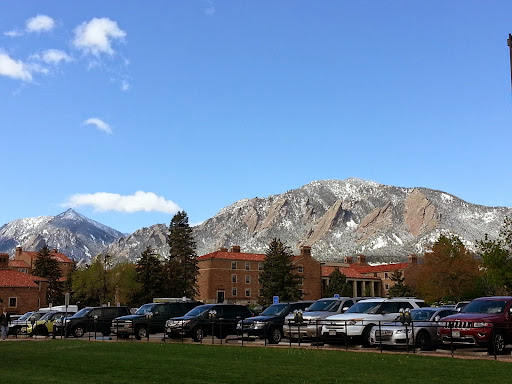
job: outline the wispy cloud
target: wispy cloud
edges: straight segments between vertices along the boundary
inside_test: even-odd
[[[32,75],[26,63],[20,60],[15,60],[11,58],[7,53],[0,52],[0,75],[8,77],[25,81],[32,81]]]
[[[108,134],[112,134],[112,130],[109,124],[105,123],[105,122],[98,118],[89,118],[83,122],[83,125],[91,125],[95,126],[98,130],[102,131]]]
[[[23,32],[22,32],[15,30],[12,30],[4,32],[4,36],[5,35],[9,37],[19,37],[23,35]]]
[[[45,51],[41,53],[41,58],[45,63],[52,64],[59,64],[63,62],[70,62],[73,60],[68,54],[63,51],[55,49],[50,49]]]
[[[173,214],[179,211],[180,207],[173,202],[151,192],[138,191],[131,195],[123,195],[105,192],[101,192],[90,194],[76,194],[70,197],[66,203],[62,204],[65,207],[69,207],[73,208],[83,206],[89,206],[98,212],[113,211],[131,213],[143,211],[148,212],[160,212]]]
[[[207,5],[204,9],[203,11],[205,15],[212,16],[216,13],[216,9],[213,3],[213,1],[209,0],[206,1]]]
[[[122,41],[126,35],[126,33],[118,27],[117,22],[113,21],[108,18],[94,18],[88,22],[84,22],[75,29],[75,37],[72,43],[75,47],[85,53],[97,56],[103,53],[111,55],[115,52],[112,47],[112,43],[117,40]]]
[[[47,32],[53,29],[55,25],[55,21],[51,17],[44,15],[38,15],[32,18],[31,18],[26,21],[26,31],[29,33],[36,33]]]

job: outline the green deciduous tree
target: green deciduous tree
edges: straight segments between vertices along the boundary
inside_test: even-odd
[[[424,262],[418,266],[417,272],[414,282],[412,280],[413,287],[420,297],[429,302],[444,301],[459,301],[463,299],[471,299],[482,294],[481,276],[482,274],[479,268],[479,262],[473,253],[468,250],[457,236],[446,236],[442,235],[433,246],[431,251],[424,254]]]
[[[46,245],[37,252],[37,257],[34,262],[34,266],[32,271],[32,275],[44,278],[49,282],[46,294],[47,302],[56,305],[62,304],[64,298],[63,293],[62,271],[60,269],[58,261],[52,256],[50,251]]]
[[[411,286],[404,284],[405,278],[401,270],[395,270],[390,277],[390,280],[394,282],[393,286],[389,288],[388,292],[390,297],[411,297],[415,295],[413,290]]]
[[[168,244],[170,248],[170,254],[165,264],[166,274],[166,290],[171,297],[187,297],[192,298],[197,295],[197,285],[196,280],[199,273],[196,257],[196,244],[193,235],[192,229],[189,225],[186,211],[179,211],[172,219],[169,227]]]
[[[333,297],[336,293],[342,297],[348,297],[352,296],[353,292],[352,286],[347,283],[346,276],[342,274],[339,268],[335,268],[329,276],[329,283],[326,288],[325,297]]]
[[[492,239],[486,234],[484,239],[477,242],[478,253],[482,260],[484,285],[487,295],[508,295],[512,294],[512,218],[505,218],[498,239]]]
[[[79,303],[86,306],[97,306],[114,300],[112,287],[108,278],[108,272],[105,265],[105,258],[101,255],[97,255],[92,261],[90,265],[76,269],[72,276],[72,286],[73,294],[72,298],[75,303]]]
[[[273,296],[279,296],[280,301],[293,301],[301,299],[301,293],[299,287],[300,281],[300,277],[294,273],[295,269],[293,265],[293,255],[289,247],[284,244],[278,239],[274,238],[269,245],[262,267],[262,271],[259,277],[259,281],[261,285],[262,294],[259,299],[260,305],[267,305],[271,304],[273,300]]]

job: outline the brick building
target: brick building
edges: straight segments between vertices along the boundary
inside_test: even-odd
[[[0,254],[0,307],[6,307],[8,312],[14,314],[22,314],[28,311],[34,310],[47,306],[46,297],[46,291],[48,284],[44,279],[10,268],[9,254]]]
[[[198,299],[206,303],[224,302],[248,304],[253,304],[257,303],[260,292],[259,275],[262,269],[265,254],[245,253],[241,252],[239,246],[232,246],[230,250],[222,248],[215,252],[204,255],[197,258],[199,270],[197,282],[199,290]],[[294,256],[293,261],[297,273],[302,279],[301,288],[304,300],[313,300],[321,297],[322,288],[321,267],[320,263],[311,257],[311,247],[302,246],[300,255]]]
[[[27,273],[31,273],[34,266],[34,263],[38,256],[38,252],[29,251],[25,251],[20,247],[16,247],[15,251],[14,262],[24,262],[28,268]],[[65,279],[72,267],[73,261],[68,257],[56,249],[51,249],[50,252],[51,257],[57,260],[59,267],[62,271],[62,275]]]

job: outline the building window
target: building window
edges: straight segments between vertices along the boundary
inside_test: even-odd
[[[245,268],[246,270],[250,270],[250,262],[246,262],[245,264]]]
[[[245,278],[245,282],[246,284],[250,284],[251,282],[251,277],[250,275],[246,275]]]
[[[374,276],[374,277],[378,277],[378,275],[375,271]]]
[[[263,269],[263,263],[258,263],[258,270],[262,271]]]
[[[232,289],[232,296],[236,297],[237,295],[237,289],[238,288],[234,287]]]
[[[251,295],[251,290],[249,289],[245,289],[245,295],[246,297],[250,297]]]
[[[386,283],[385,286],[385,290],[388,290],[389,288],[389,284]]]
[[[299,281],[299,285],[298,283],[299,286],[303,286],[303,278],[301,277]]]
[[[304,269],[303,265],[298,265],[297,268],[298,273],[303,273]]]
[[[232,284],[233,283],[237,283],[237,276],[236,274],[232,274],[231,277]]]
[[[235,261],[234,260],[231,264],[231,269],[236,270],[237,268],[237,262]]]
[[[9,297],[8,302],[8,306],[11,308],[16,308],[17,306],[17,298],[15,297]]]
[[[388,273],[386,272],[385,271],[384,278],[386,279],[390,278],[389,277]]]

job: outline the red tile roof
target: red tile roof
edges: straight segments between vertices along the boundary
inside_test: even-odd
[[[368,276],[365,276],[359,273],[355,270],[349,267],[331,266],[326,266],[324,265],[321,267],[322,271],[322,277],[327,277],[337,268],[339,269],[341,273],[345,275],[348,278],[368,278]]]
[[[214,259],[234,260],[249,261],[255,261],[262,262],[266,255],[264,254],[244,253],[238,252],[217,251],[201,256],[197,258],[198,261],[202,261]]]
[[[340,272],[344,274],[346,277],[353,278],[373,278],[373,276],[368,276],[368,274],[380,272],[386,272],[398,270],[402,270],[406,268],[412,264],[406,263],[385,264],[373,266],[367,265],[360,265],[356,263],[353,263],[346,267],[340,266],[334,266],[322,265],[322,276],[327,277],[333,272],[335,268],[339,268]]]
[[[9,260],[8,266],[10,267],[8,268],[28,268],[30,267],[25,261],[21,260]]]
[[[71,259],[62,253],[58,252],[50,251],[50,255],[59,262],[62,263],[71,263],[72,261]],[[34,259],[38,257],[38,252],[28,251],[22,251],[23,254],[27,255],[31,258]]]
[[[33,287],[37,288],[38,286],[35,281],[40,281],[45,279],[28,274],[24,273],[14,270],[2,269],[4,270],[0,270],[0,287]]]

